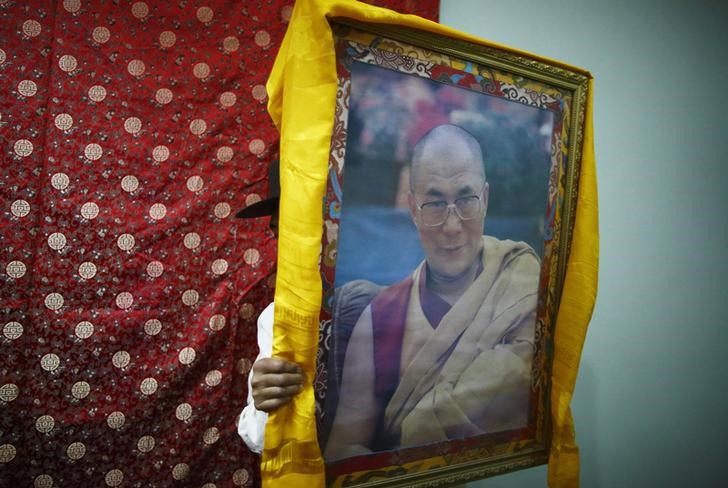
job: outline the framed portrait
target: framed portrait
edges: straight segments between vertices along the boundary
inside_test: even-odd
[[[340,18],[331,20],[335,43],[338,90],[324,210],[321,269],[324,283],[315,387],[319,442],[325,460],[327,486],[447,486],[546,463],[551,437],[550,387],[554,331],[573,228],[588,83],[586,75],[541,60],[395,25],[369,24]]]

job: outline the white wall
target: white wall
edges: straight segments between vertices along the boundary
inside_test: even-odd
[[[595,133],[600,213],[601,259],[598,301],[586,342],[572,406],[582,458],[581,486],[585,488],[638,487],[728,487],[728,320],[728,190],[728,41],[728,10],[722,1],[529,0],[505,1],[441,0],[441,23],[482,37],[587,68],[595,75]],[[546,468],[541,467],[469,484],[469,488],[546,487]]]

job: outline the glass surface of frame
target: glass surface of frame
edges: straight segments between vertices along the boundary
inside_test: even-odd
[[[550,441],[550,378],[554,326],[568,253],[576,198],[587,80],[583,75],[533,59],[416,30],[337,19],[332,21],[337,57],[338,89],[324,215],[321,270],[324,286],[316,385],[319,440],[325,460],[328,486],[444,486],[546,463]]]

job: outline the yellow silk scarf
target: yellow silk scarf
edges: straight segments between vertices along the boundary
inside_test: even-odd
[[[346,17],[362,21],[399,24],[521,54],[527,53],[474,37],[412,15],[406,15],[350,0],[298,0],[267,84],[269,113],[280,132],[281,197],[278,265],[275,301],[273,355],[299,363],[307,374],[304,391],[270,416],[266,429],[261,469],[264,488],[323,487],[325,482],[324,466],[317,442],[313,387],[318,335],[318,321],[322,295],[319,261],[323,221],[322,205],[326,187],[328,156],[333,125],[337,82],[333,41],[327,17]],[[570,404],[583,343],[596,296],[598,252],[597,200],[595,166],[593,151],[591,83],[590,85],[574,235],[556,330],[551,398],[552,404],[553,435],[548,477],[550,487],[578,487],[578,450],[575,443]],[[546,62],[588,74],[582,70],[548,59],[528,54]]]

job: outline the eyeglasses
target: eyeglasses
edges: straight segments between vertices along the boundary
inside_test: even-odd
[[[481,198],[477,195],[470,195],[455,199],[453,203],[449,203],[444,200],[431,201],[421,204],[415,202],[420,213],[424,225],[431,227],[435,227],[444,224],[450,214],[451,210],[463,221],[471,220],[480,216],[481,204]]]

